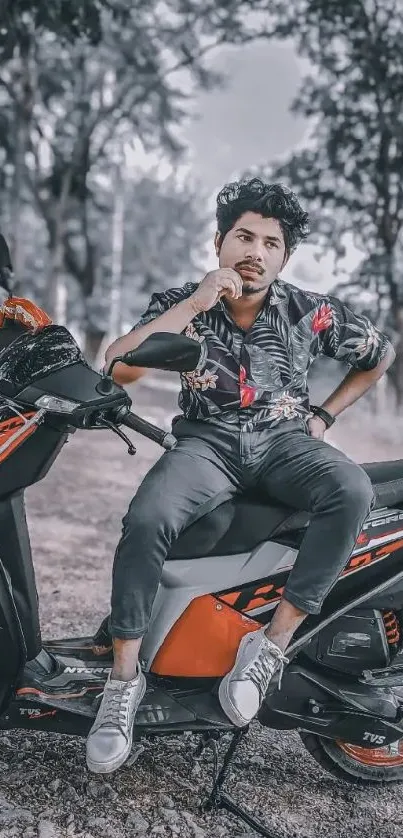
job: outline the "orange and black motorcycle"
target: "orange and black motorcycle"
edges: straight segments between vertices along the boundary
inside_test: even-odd
[[[44,730],[85,736],[91,727],[111,664],[112,648],[107,616],[93,636],[42,642],[35,580],[24,508],[24,488],[44,478],[71,432],[104,428],[121,436],[132,455],[136,449],[121,428],[130,428],[170,449],[176,439],[132,413],[130,396],[110,376],[91,370],[69,330],[54,324],[32,302],[11,296],[11,266],[6,243],[0,239],[0,280],[8,295],[0,309],[0,727]],[[200,734],[200,748],[212,746],[216,755],[214,784],[205,806],[224,806],[267,837],[274,834],[224,792],[223,784],[231,758],[246,729],[234,729],[221,711],[217,698],[218,683],[232,666],[241,636],[270,622],[309,522],[307,515],[250,493],[229,499],[183,531],[168,557],[155,603],[150,628],[142,646],[142,657],[148,688],[136,718],[135,736],[177,733],[190,730]],[[284,672],[281,689],[272,687],[259,714],[260,724],[277,729],[297,729],[306,748],[324,769],[348,781],[403,781],[403,460],[364,465],[376,489],[377,502],[363,528],[347,567],[328,597],[320,615],[306,619],[288,651],[290,663]],[[119,359],[128,365],[191,372],[199,360],[200,344],[184,336],[161,333],[151,336],[137,349]],[[233,736],[219,768],[218,741],[231,731]]]

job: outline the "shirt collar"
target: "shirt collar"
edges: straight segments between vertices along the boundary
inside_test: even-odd
[[[276,277],[268,290],[264,303],[260,312],[258,316],[259,317],[263,310],[267,310],[273,303],[274,306],[277,302],[277,293],[283,283],[278,277]],[[224,315],[232,321],[230,316],[222,299],[221,299],[210,309],[222,312]]]

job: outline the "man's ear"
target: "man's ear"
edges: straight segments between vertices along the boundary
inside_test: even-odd
[[[223,239],[221,233],[217,231],[215,235],[214,242],[215,249],[217,258],[219,255],[222,244]]]

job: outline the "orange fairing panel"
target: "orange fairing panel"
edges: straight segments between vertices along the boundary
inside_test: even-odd
[[[35,330],[44,328],[53,322],[44,311],[28,299],[16,297],[11,297],[6,300],[0,308],[0,329],[6,320],[19,322],[29,329]]]
[[[163,676],[202,677],[220,677],[226,674],[233,666],[240,641],[246,633],[261,628],[261,624],[221,602],[211,595],[205,595],[195,598],[170,631],[152,663],[151,672]]]

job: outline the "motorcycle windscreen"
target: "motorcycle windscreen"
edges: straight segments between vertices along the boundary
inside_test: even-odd
[[[0,394],[11,398],[29,385],[48,374],[80,361],[86,365],[84,357],[79,347],[70,332],[65,327],[50,325],[36,331],[25,331],[21,333],[7,346],[0,350]]]
[[[0,715],[6,710],[11,698],[19,676],[25,665],[27,657],[26,648],[18,615],[11,589],[10,577],[5,569],[0,557]]]

